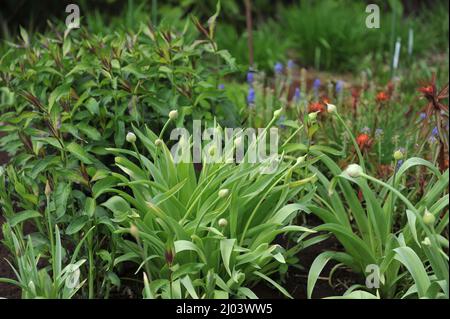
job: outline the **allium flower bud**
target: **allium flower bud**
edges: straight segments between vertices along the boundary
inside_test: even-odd
[[[220,220],[219,218],[218,225],[223,228],[227,227],[228,223],[227,219],[223,218],[221,218]]]
[[[319,112],[311,112],[313,113],[309,113],[308,116],[309,120],[312,121],[316,120],[317,118],[317,116]]]
[[[139,237],[139,231],[137,227],[133,224],[131,224],[130,229],[129,228],[130,233],[134,238],[138,239]]]
[[[222,189],[218,192],[218,196],[221,198],[224,198],[228,196],[229,194],[229,190],[227,189]]]
[[[430,226],[434,225],[436,219],[434,215],[427,210],[429,209],[426,209],[424,214],[423,217],[423,221],[426,225]]]
[[[280,117],[282,110],[282,108],[279,109],[274,111],[273,116],[276,118]]]
[[[156,139],[155,141],[155,145],[158,147],[163,145],[163,141],[160,139]]]
[[[404,157],[404,153],[400,150],[396,150],[398,151],[395,151],[393,155],[394,159],[398,161],[403,159]]]
[[[350,164],[346,169],[345,171],[349,176],[353,178],[357,178],[360,177],[363,172],[363,170],[361,166],[357,164]]]
[[[178,112],[177,110],[173,110],[169,112],[169,119],[172,120],[176,120],[178,117]]]
[[[52,191],[49,181],[47,179],[45,187],[45,194],[48,198],[49,197]]]
[[[425,237],[423,241],[422,240],[422,244],[427,246],[431,246],[431,242],[429,238],[430,237]]]
[[[335,113],[337,108],[336,105],[332,104],[327,104],[327,109],[328,113]]]
[[[305,156],[298,157],[296,163],[296,164],[300,164],[304,162],[305,162],[307,155],[303,155]]]
[[[136,135],[134,133],[130,132],[126,135],[126,141],[130,143],[135,143],[136,141]]]

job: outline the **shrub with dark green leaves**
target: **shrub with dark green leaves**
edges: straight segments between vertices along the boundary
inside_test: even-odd
[[[0,114],[1,131],[8,134],[0,140],[0,148],[12,154],[27,153],[34,159],[58,153],[67,159],[67,153],[75,153],[81,146],[87,154],[91,152],[96,155],[104,155],[104,146],[122,146],[131,123],[138,125],[147,124],[158,130],[171,109],[180,109],[180,122],[184,117],[211,120],[214,115],[232,125],[235,118],[233,107],[218,87],[223,76],[236,70],[234,61],[226,51],[219,50],[213,40],[214,27],[206,34],[197,34],[197,38],[189,42],[185,34],[192,24],[187,24],[183,33],[167,30],[155,30],[149,25],[142,24],[137,33],[112,33],[105,36],[90,35],[87,29],[73,30],[69,33],[57,28],[52,33],[30,37],[25,30],[21,30],[21,42],[5,51],[0,60]],[[88,156],[83,156],[85,162],[92,162]]]

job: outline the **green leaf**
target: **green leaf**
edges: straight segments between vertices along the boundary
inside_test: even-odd
[[[186,276],[181,279],[181,282],[188,292],[190,296],[194,299],[199,299],[197,294],[194,288],[191,280],[189,276]]]
[[[101,205],[106,207],[112,211],[115,215],[123,215],[121,214],[126,213],[130,212],[131,208],[127,201],[125,201],[122,197],[118,196],[113,196]]]
[[[270,278],[263,274],[257,271],[255,271],[254,274],[258,276],[267,281],[280,291],[282,294],[291,299],[293,299],[293,297],[281,286]]]
[[[87,165],[93,164],[93,162],[90,155],[78,144],[74,142],[73,142],[67,146],[67,150],[72,154],[78,159],[85,164],[89,164]]]
[[[61,218],[66,212],[67,205],[68,199],[72,189],[71,190],[71,185],[67,183],[59,183],[56,188],[55,194],[55,198],[56,214],[58,218]]]
[[[425,297],[428,289],[431,283],[426,271],[420,259],[414,251],[409,247],[400,247],[393,250],[398,254],[394,257],[399,261],[406,267],[413,278],[417,287],[419,298]]]
[[[220,243],[220,247],[222,259],[224,263],[225,268],[230,276],[231,277],[230,263],[231,255],[233,251],[234,245],[236,241],[236,239],[222,239]]]
[[[48,112],[51,112],[53,106],[55,102],[65,95],[68,95],[70,91],[71,85],[70,83],[66,83],[59,86],[54,90],[53,91],[50,95],[48,103]]]
[[[31,210],[24,210],[26,211],[22,211],[16,214],[10,218],[8,220],[11,227],[14,227],[20,223],[30,219],[35,218],[41,217],[41,215],[39,212]]]
[[[89,219],[87,216],[83,215],[84,216],[79,216],[73,219],[72,220],[66,230],[66,234],[68,235],[72,235],[77,233],[81,230],[82,230],[89,220]]]

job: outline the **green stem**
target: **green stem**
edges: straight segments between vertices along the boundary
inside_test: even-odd
[[[365,171],[365,166],[363,157],[355,138],[351,131],[348,127],[345,122],[342,118],[338,113],[335,113],[336,116],[341,123],[342,124],[349,135],[358,156],[360,164],[364,171]]]

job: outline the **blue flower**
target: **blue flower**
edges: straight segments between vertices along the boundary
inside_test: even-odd
[[[423,113],[419,113],[421,114],[419,115],[421,120],[425,120],[427,116],[426,117],[426,113],[422,112]]]
[[[285,125],[281,124],[284,123],[286,120],[286,116],[284,115],[282,115],[277,122],[277,125],[279,125],[281,129],[285,128]]]
[[[433,137],[434,137],[438,136],[439,132],[437,127],[434,127],[431,133]]]
[[[253,71],[249,71],[247,74],[247,83],[251,85],[254,81],[254,73]]]
[[[403,161],[402,159],[398,161],[396,167],[396,171],[398,171],[403,164],[404,163],[404,159]]]
[[[256,98],[256,94],[254,89],[251,87],[250,86],[248,93],[247,99],[247,103],[250,105],[255,103]]]
[[[278,61],[275,65],[274,69],[276,74],[281,74],[283,71],[283,64],[279,62]]]
[[[316,91],[320,88],[321,84],[321,80],[318,78],[314,80],[313,85],[314,90],[316,90]]]
[[[362,133],[366,134],[370,134],[371,130],[369,127],[363,127],[361,130]]]
[[[344,85],[344,82],[340,80],[336,82],[336,86],[335,87],[336,93],[340,93],[343,89]]]
[[[295,66],[295,64],[293,60],[289,60],[287,65],[288,69],[292,70]]]
[[[224,90],[225,89],[225,85],[223,84],[219,84],[218,87],[219,90]]]
[[[301,98],[301,93],[300,88],[297,87],[295,90],[294,96],[294,100],[295,102],[299,102]]]
[[[428,140],[429,143],[432,144],[436,143],[437,141],[436,137],[432,136],[430,136]]]
[[[384,134],[384,133],[383,129],[379,128],[377,128],[375,132],[375,136],[379,138],[380,137]]]

